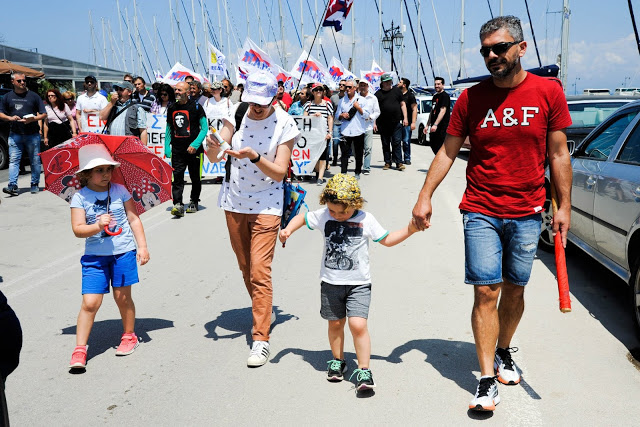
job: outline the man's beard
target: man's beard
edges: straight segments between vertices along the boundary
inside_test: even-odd
[[[492,76],[496,78],[502,79],[508,76],[515,68],[520,62],[519,56],[516,56],[514,61],[510,62],[505,58],[497,58],[491,61],[487,64],[487,68]],[[505,67],[501,70],[497,70],[493,71],[491,67],[495,64],[505,64]]]

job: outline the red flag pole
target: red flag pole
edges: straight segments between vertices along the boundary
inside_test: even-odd
[[[571,304],[568,277],[566,263],[565,250],[563,246],[560,232],[557,232],[554,237],[556,270],[559,295],[559,305],[560,311],[564,313],[571,312]],[[551,199],[552,209],[554,217],[558,209],[557,196],[556,189],[552,179],[551,181]]]

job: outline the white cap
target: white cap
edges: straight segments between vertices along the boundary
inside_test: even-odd
[[[78,172],[92,169],[98,166],[107,165],[120,166],[119,162],[114,161],[105,145],[101,144],[91,144],[80,147],[78,153],[79,167]]]
[[[261,71],[257,71],[249,74],[246,82],[244,91],[241,100],[243,102],[255,103],[261,105],[267,105],[271,104],[273,98],[277,93],[278,88],[276,78],[270,73]]]

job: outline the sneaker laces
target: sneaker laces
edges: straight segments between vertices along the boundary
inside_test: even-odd
[[[357,372],[357,381],[365,381],[371,379],[371,371],[368,369],[355,369],[349,379],[350,381]]]
[[[256,341],[252,347],[251,352],[250,350],[250,355],[256,355],[260,356],[262,355],[262,351],[267,345],[265,341]]]
[[[489,396],[488,395],[489,391],[491,388],[495,383],[495,377],[489,377],[487,378],[481,378],[478,385],[477,392],[477,397]]]
[[[337,371],[341,371],[342,362],[341,360],[333,359],[334,360],[327,361],[329,370]]]
[[[510,347],[505,349],[499,348],[496,351],[498,355],[501,359],[506,369],[510,370],[514,370],[514,362],[510,354],[518,351],[518,347]]]

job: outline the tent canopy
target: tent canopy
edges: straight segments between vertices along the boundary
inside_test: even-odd
[[[9,74],[17,72],[23,73],[28,77],[41,78],[45,76],[44,72],[39,71],[23,66],[13,63],[5,59],[0,59],[0,74]]]

